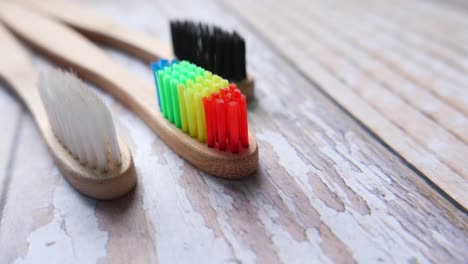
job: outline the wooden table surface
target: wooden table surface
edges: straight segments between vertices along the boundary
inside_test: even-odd
[[[238,31],[246,38],[248,70],[256,79],[256,100],[249,105],[249,123],[258,140],[260,155],[259,171],[247,180],[237,181],[222,180],[200,172],[173,153],[142,121],[110,97],[96,90],[112,110],[117,129],[130,146],[135,159],[139,180],[136,190],[126,197],[110,202],[95,201],[78,194],[58,172],[28,112],[3,85],[0,93],[0,263],[356,263],[467,263],[468,256],[466,196],[467,163],[468,53],[468,8],[463,1],[412,1],[354,0],[350,1],[298,0],[285,2],[236,0],[160,1],[103,1],[81,0],[84,5],[131,28],[149,33],[170,42],[168,19],[187,18],[213,23]],[[152,83],[152,77],[148,66],[122,53],[103,47],[116,61]],[[34,54],[34,66],[39,70],[52,65]]]

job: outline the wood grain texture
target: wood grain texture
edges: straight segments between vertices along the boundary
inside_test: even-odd
[[[146,82],[129,73],[126,69],[118,65],[98,48],[75,32],[55,21],[16,4],[1,3],[0,18],[14,33],[42,54],[63,67],[73,69],[82,78],[94,83],[119,100],[138,115],[179,155],[205,172],[215,176],[231,179],[239,179],[250,176],[258,168],[258,147],[254,136],[249,132],[249,146],[241,147],[239,153],[234,153],[211,148],[186,134],[163,117],[157,106],[157,96],[154,92],[154,82]]]
[[[422,97],[415,97],[414,88],[410,96],[403,94],[397,79],[389,78],[388,72],[379,68],[379,59],[367,59],[367,51],[362,51],[349,47],[349,43],[333,37],[341,33],[336,30],[322,30],[313,23],[297,22],[297,17],[309,18],[315,12],[325,14],[333,12],[320,5],[319,1],[312,9],[294,2],[286,8],[279,5],[270,5],[271,10],[289,10],[278,15],[273,15],[262,8],[263,3],[236,2],[235,6],[246,19],[257,27],[272,43],[310,78],[318,82],[322,89],[342,105],[407,160],[422,172],[431,180],[466,209],[468,205],[468,199],[466,195],[468,171],[464,160],[468,153],[468,147],[465,142],[444,129],[441,125],[422,113],[414,105],[421,109]],[[464,136],[467,119],[462,113],[457,113],[461,122],[460,131]],[[437,98],[427,96],[423,99],[434,99],[430,106],[441,105]],[[430,109],[440,115],[448,114],[440,109]],[[463,92],[462,100],[468,97],[468,93]],[[420,86],[420,96],[426,87]],[[287,44],[292,48],[282,49]],[[355,20],[355,24],[359,24],[359,20]],[[321,24],[320,18],[316,24]],[[452,108],[451,113],[457,112]]]
[[[250,128],[256,133],[261,148],[259,170],[253,177],[243,181],[228,181],[207,176],[180,158],[136,116],[106,95],[99,93],[111,109],[118,130],[132,150],[140,181],[133,195],[114,202],[98,202],[76,195],[58,173],[30,119],[25,119],[17,156],[32,159],[28,164],[15,164],[10,191],[0,229],[0,263],[36,263],[42,260],[58,263],[67,257],[77,263],[184,263],[196,261],[204,263],[311,263],[464,263],[467,258],[467,216],[392,153],[280,56],[230,9],[214,1],[192,2],[178,1],[150,3],[140,0],[104,2],[81,1],[98,12],[141,30],[146,29],[169,40],[168,24],[155,23],[154,19],[185,18],[198,19],[234,28],[246,37],[249,72],[256,77],[257,99],[249,108]],[[147,66],[123,54],[108,49],[108,54],[126,68],[147,81],[153,80]],[[35,184],[40,191],[31,196],[26,194]],[[36,63],[39,69],[48,65]]]
[[[131,154],[127,146],[120,140],[118,140],[119,150],[121,157],[122,164],[111,169],[107,172],[101,172],[91,168],[84,166],[68,152],[55,136],[48,119],[47,114],[40,98],[38,86],[38,74],[32,67],[28,55],[19,42],[14,37],[4,26],[0,24],[0,56],[4,58],[0,63],[0,79],[4,80],[12,90],[22,101],[32,114],[45,141],[61,172],[76,189],[84,194],[97,199],[113,199],[118,198],[126,194],[135,186],[137,179]]]

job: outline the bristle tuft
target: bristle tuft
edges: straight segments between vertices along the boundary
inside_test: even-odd
[[[104,172],[108,172],[121,164],[121,157],[115,130],[110,112],[104,103],[88,88],[86,84],[76,77],[74,74],[57,69],[51,69],[46,72],[42,73],[39,84],[39,91],[53,131],[57,138],[68,151],[72,155],[83,165]]]
[[[218,27],[200,23],[196,23],[189,21],[176,21],[170,21],[171,34],[174,53],[180,60],[187,60],[212,72],[233,81],[238,81],[246,79],[245,40],[236,32],[228,32]]]
[[[160,104],[160,110],[165,118],[185,133],[203,143],[207,143],[208,147],[215,147],[223,151],[229,150],[233,153],[240,153],[240,147],[249,148],[248,137],[247,112],[245,97],[237,87],[235,83],[231,83],[214,74],[186,61],[176,62],[169,64],[165,61],[160,61],[152,64],[152,68]]]

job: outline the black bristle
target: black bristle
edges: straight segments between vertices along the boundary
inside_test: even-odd
[[[241,80],[241,61],[240,42],[240,41],[236,34],[235,34],[233,39],[232,56],[232,64],[233,62],[232,72],[233,80]]]
[[[243,38],[239,37],[239,56],[240,60],[239,65],[240,65],[239,69],[240,73],[240,80],[246,79],[247,74],[246,73],[246,53],[245,42]]]
[[[234,69],[233,50],[234,45],[233,44],[233,40],[232,36],[228,35],[225,35],[225,45],[223,53],[223,67],[224,71],[223,72],[223,76],[231,76],[228,78],[232,79],[234,77],[235,77],[233,69]]]
[[[230,80],[237,81],[247,78],[246,77],[245,40],[236,32],[231,33],[223,30],[217,26],[212,26],[201,23],[196,23],[189,21],[170,21],[170,27],[174,53],[176,57],[182,60],[187,60]]]
[[[213,54],[215,57],[215,64],[212,70],[215,73],[222,75],[222,56],[224,44],[223,41],[223,37],[221,34],[217,34],[216,36],[215,34],[216,44],[215,53]]]

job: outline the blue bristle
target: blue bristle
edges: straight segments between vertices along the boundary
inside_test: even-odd
[[[167,66],[169,65],[169,61],[166,59],[162,59],[158,62],[159,64],[161,69],[163,69]]]
[[[157,72],[160,68],[160,63],[158,62],[153,62],[152,64],[151,62],[151,67],[153,74],[155,82],[157,94],[158,100],[158,104],[161,109],[161,106],[159,90],[157,79]]]

